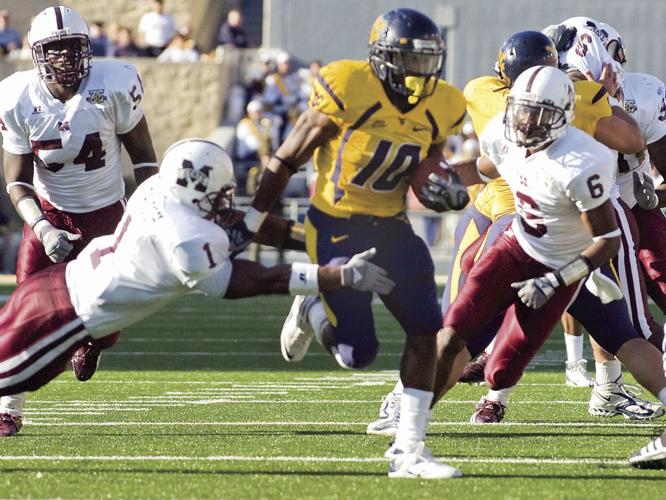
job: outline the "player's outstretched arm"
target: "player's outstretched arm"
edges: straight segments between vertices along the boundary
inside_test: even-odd
[[[496,178],[500,177],[495,165],[488,157],[482,156],[475,159],[448,165],[456,171],[463,185],[468,186],[486,183]]]
[[[258,232],[255,235],[252,241],[256,243],[282,249],[305,251],[305,233],[303,224],[292,220],[269,214],[264,221]],[[236,223],[243,219],[245,212],[234,209],[229,210],[225,210],[223,215],[217,217],[215,222],[226,231],[229,237],[230,241],[235,241],[237,237],[235,233],[238,229]]]
[[[8,192],[12,202],[24,222],[30,226],[42,244],[46,254],[50,260],[57,263],[65,259],[73,249],[73,241],[78,240],[81,236],[55,227],[47,220],[38,201],[34,195],[33,178],[33,162],[35,158],[32,153],[24,154],[14,154],[4,150],[4,169]]]
[[[610,201],[606,200],[601,206],[581,213],[581,219],[590,232],[593,238],[593,243],[583,250],[580,255],[569,263],[554,271],[547,273],[543,276],[512,284],[522,302],[529,307],[536,309],[541,308],[554,294],[556,289],[561,286],[570,286],[585,278],[597,268],[614,257],[620,248],[620,240],[621,232],[617,225],[614,209]],[[599,296],[603,300],[615,300],[621,298],[622,294],[616,284],[598,273],[596,284]]]
[[[594,138],[609,148],[624,154],[636,154],[644,150],[646,146],[645,141],[637,124],[629,114],[617,106],[612,106],[613,115],[598,120]]]
[[[129,133],[118,136],[128,153],[134,168],[134,175],[137,186],[150,177],[158,172],[158,165],[149,130],[145,115]]]
[[[295,263],[291,265],[283,265],[267,268],[255,262],[240,259],[232,261],[232,272],[224,298],[241,298],[267,294],[311,295],[343,287],[348,287],[357,291],[374,292],[384,295],[391,293],[395,285],[384,269],[370,262],[376,252],[374,248],[353,256],[346,264],[331,266],[320,266],[313,264]]]

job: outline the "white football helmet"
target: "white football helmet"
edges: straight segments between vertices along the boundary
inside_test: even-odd
[[[627,60],[626,53],[626,47],[618,31],[607,23],[599,22],[597,27],[606,34],[606,38],[602,40],[611,58],[622,66],[626,64]]]
[[[167,194],[196,211],[201,217],[211,219],[228,209],[232,208],[235,185],[232,160],[223,148],[208,140],[197,138],[189,138],[177,142],[168,148],[160,163],[159,176]]]
[[[506,138],[522,147],[541,147],[553,141],[566,132],[566,125],[572,123],[575,98],[575,93],[571,80],[562,70],[549,66],[536,66],[523,71],[515,81],[508,98],[504,121]]]
[[[33,62],[42,80],[48,83],[55,83],[68,87],[75,86],[90,72],[92,52],[89,36],[89,29],[85,21],[76,11],[64,6],[47,7],[35,17],[29,30],[28,39],[32,52]]]

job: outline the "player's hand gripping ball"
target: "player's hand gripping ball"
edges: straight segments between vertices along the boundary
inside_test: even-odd
[[[412,189],[421,203],[427,208],[440,212],[463,209],[469,203],[469,196],[457,173],[447,165],[443,158],[427,157],[410,173],[409,182]]]

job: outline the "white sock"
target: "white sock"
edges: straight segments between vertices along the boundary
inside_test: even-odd
[[[23,408],[26,398],[25,393],[21,393],[16,395],[6,396],[0,397],[0,413],[6,413],[13,416],[22,416],[23,412]]]
[[[308,320],[312,326],[314,331],[316,340],[322,345],[322,334],[324,326],[328,323],[328,321],[322,302],[318,299],[310,308],[308,312]]]
[[[621,364],[617,359],[613,359],[602,363],[595,362],[595,383],[599,385],[617,382],[619,384],[623,383],[621,368]]]
[[[666,386],[659,391],[658,398],[662,404],[662,405],[666,406]]]
[[[572,335],[565,332],[564,337],[568,362],[575,362],[581,360],[583,357],[583,342],[584,338],[583,335],[577,336]]]
[[[404,390],[404,387],[400,378],[398,380],[393,389],[392,392],[396,394],[402,394]]]
[[[403,392],[400,404],[400,418],[396,434],[395,444],[397,448],[403,449],[424,440],[431,414],[430,407],[433,397],[433,392],[406,387]]]
[[[494,337],[490,344],[486,347],[484,351],[487,355],[491,354],[494,348],[495,344],[496,337]]]
[[[516,387],[515,385],[510,387],[502,389],[496,390],[489,390],[486,396],[486,399],[492,401],[496,402],[500,402],[504,407],[508,406],[509,397],[512,392]]]

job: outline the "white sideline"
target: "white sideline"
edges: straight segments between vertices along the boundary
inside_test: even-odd
[[[11,461],[15,460],[26,461],[126,461],[169,461],[192,462],[225,462],[229,461],[258,462],[294,462],[317,463],[386,463],[387,459],[376,457],[331,457],[297,456],[207,456],[203,457],[155,455],[143,456],[123,456],[119,455],[101,456],[79,456],[57,455],[48,456],[30,455],[20,455],[14,456],[0,455],[0,461]],[[520,457],[484,457],[480,458],[460,457],[437,457],[442,461],[452,463],[507,464],[536,465],[627,465],[627,460],[586,458],[574,459],[559,459]]]
[[[162,426],[185,426],[189,427],[202,426],[237,427],[268,426],[281,427],[304,426],[327,427],[337,427],[367,426],[367,421],[347,422],[340,421],[334,422],[326,422],[314,421],[308,422],[300,421],[296,422],[262,421],[235,422],[213,421],[191,421],[187,422],[181,421],[172,422],[158,421],[153,422],[137,421],[132,422],[122,421],[93,422],[89,421],[79,422],[71,422],[51,421],[54,419],[44,419],[44,421],[26,419],[25,423],[35,426],[50,427],[54,426],[61,427],[74,427],[78,426],[91,427],[125,427],[134,426],[139,427]],[[564,427],[589,428],[641,428],[654,429],[656,425],[660,425],[659,421],[638,422],[634,421],[618,422],[508,422],[504,421],[500,424],[485,426],[471,423],[466,421],[432,422],[431,427],[462,427],[472,426],[477,429],[486,429],[493,430],[504,427],[541,427],[560,428]]]

